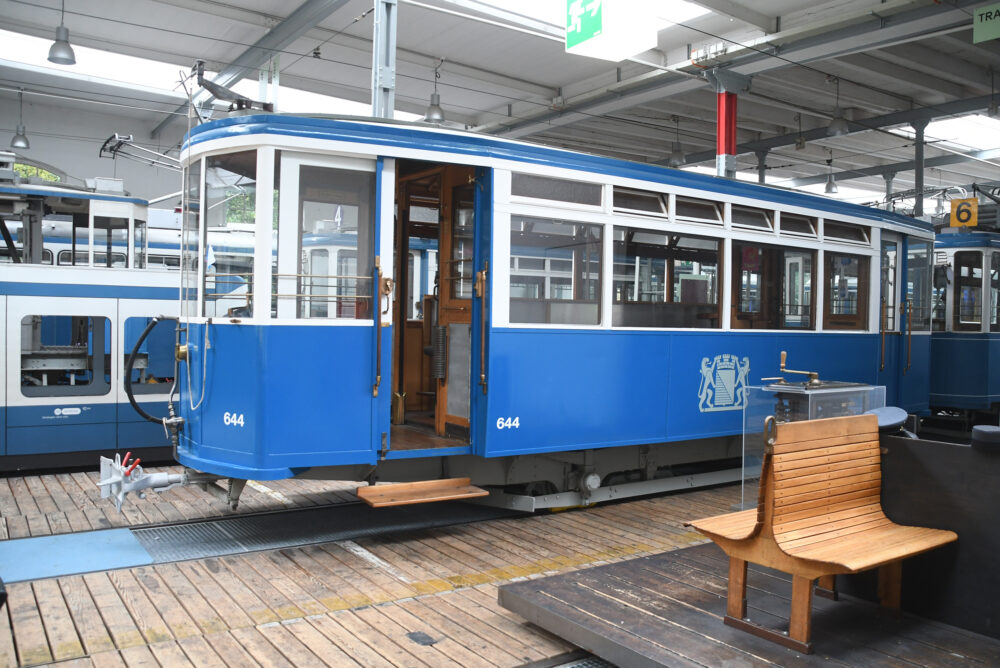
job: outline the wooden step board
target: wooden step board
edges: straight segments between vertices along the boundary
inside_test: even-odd
[[[453,478],[451,479],[433,480],[362,487],[357,488],[357,496],[373,507],[383,507],[451,500],[459,500],[489,495],[489,491],[470,485],[470,478]]]

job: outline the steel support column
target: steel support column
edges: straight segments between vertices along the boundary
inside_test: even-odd
[[[915,177],[914,186],[915,195],[914,210],[914,216],[918,217],[923,215],[924,185],[924,170],[925,166],[924,155],[924,132],[928,122],[927,120],[915,120],[911,124],[914,129],[916,134],[915,141],[915,155],[914,159],[915,165],[914,173]]]
[[[718,176],[734,178],[736,173],[737,120],[737,93],[749,90],[750,77],[737,73],[716,68],[705,72],[705,77],[715,88],[717,95],[717,142],[716,159]]]
[[[373,43],[372,86],[372,117],[393,119],[396,69],[397,0],[375,0],[375,13]]]
[[[765,184],[766,180],[765,178],[766,168],[766,158],[768,154],[767,150],[754,151],[758,161],[757,165],[758,177],[758,183]]]

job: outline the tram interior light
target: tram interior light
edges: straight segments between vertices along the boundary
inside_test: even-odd
[[[23,124],[23,89],[19,89],[18,93],[19,111],[19,120],[14,137],[12,139],[10,146],[17,149],[30,149],[30,143],[25,133],[25,128]]]
[[[76,61],[74,52],[69,42],[69,30],[64,26],[65,0],[63,0],[60,23],[56,30],[56,39],[50,48],[48,55],[48,60],[54,63],[64,65],[74,65]]]

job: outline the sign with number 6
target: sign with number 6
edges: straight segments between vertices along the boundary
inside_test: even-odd
[[[951,200],[951,206],[950,227],[972,227],[977,226],[978,212],[978,200],[975,198],[967,199],[955,199]]]

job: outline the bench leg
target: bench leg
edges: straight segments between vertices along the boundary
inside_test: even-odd
[[[831,600],[838,601],[839,599],[838,593],[836,587],[836,575],[826,575],[818,578],[816,585],[815,595],[826,598]]]
[[[802,576],[793,575],[793,584],[789,630],[789,638],[808,646],[811,630],[811,613],[813,580]]]
[[[747,561],[731,556],[729,562],[728,596],[727,603],[727,616],[742,619],[746,617],[746,595]]]
[[[883,565],[879,567],[878,580],[878,595],[880,603],[883,607],[899,611],[901,603],[901,590],[902,560],[897,560]]]

